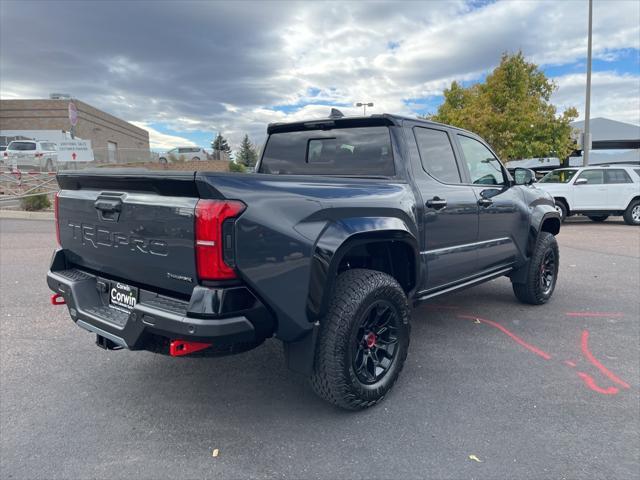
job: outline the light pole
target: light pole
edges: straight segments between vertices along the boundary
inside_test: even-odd
[[[361,102],[359,102],[354,105],[357,107],[363,107],[363,115],[366,116],[366,108],[368,107],[372,107],[375,105],[371,102],[367,103]]]
[[[582,141],[583,153],[583,166],[589,166],[589,157],[591,145],[590,139],[591,135],[590,130],[590,107],[591,85],[592,55],[592,0],[588,0],[589,9],[588,18],[588,41],[587,64],[586,96],[585,107],[585,120],[583,137]]]

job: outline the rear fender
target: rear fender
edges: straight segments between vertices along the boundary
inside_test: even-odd
[[[413,253],[415,269],[413,278],[418,279],[419,259],[419,247],[415,235],[403,220],[393,217],[364,217],[360,218],[347,218],[331,223],[324,229],[315,246],[311,263],[309,291],[307,302],[307,313],[310,320],[316,321],[326,314],[334,282],[337,276],[340,263],[346,253],[356,246],[367,243],[393,241],[402,242],[408,245]]]

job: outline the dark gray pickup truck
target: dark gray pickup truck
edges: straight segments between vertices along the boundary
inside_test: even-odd
[[[377,404],[396,382],[408,354],[411,308],[422,301],[501,276],[510,276],[516,297],[527,304],[543,304],[550,298],[556,285],[559,257],[555,237],[561,225],[551,196],[531,186],[532,172],[518,168],[513,179],[486,143],[472,133],[444,125],[391,115],[347,118],[336,115],[322,120],[268,125],[268,139],[255,174],[188,172],[158,172],[124,169],[59,173],[56,209],[59,248],[55,252],[47,278],[54,304],[66,304],[75,324],[97,335],[97,344],[106,349],[148,350],[171,355],[218,355],[247,351],[273,335],[282,341],[288,367],[310,376],[313,389],[324,399],[343,408],[360,409]]]

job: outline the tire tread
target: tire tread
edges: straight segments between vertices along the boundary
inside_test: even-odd
[[[357,410],[370,407],[380,402],[395,383],[399,375],[407,355],[408,339],[408,331],[405,348],[400,349],[399,356],[394,360],[400,364],[389,383],[377,390],[371,398],[363,398],[355,392],[345,372],[344,359],[346,355],[345,349],[349,348],[350,337],[353,319],[373,291],[379,296],[401,296],[404,305],[402,321],[406,321],[408,330],[408,306],[405,294],[396,280],[383,272],[361,269],[353,269],[342,273],[336,281],[327,314],[323,320],[316,348],[314,371],[310,379],[313,390],[322,398],[339,407],[351,410]]]

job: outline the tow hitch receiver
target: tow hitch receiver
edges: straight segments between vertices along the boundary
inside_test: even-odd
[[[60,294],[56,293],[51,296],[50,300],[52,305],[65,305],[66,303],[64,297]]]
[[[206,349],[212,345],[209,343],[195,342],[183,340],[173,340],[170,344],[169,352],[171,356],[182,356]]]
[[[111,340],[102,336],[98,334],[96,336],[96,345],[106,350],[119,350],[123,348],[123,347],[117,344]]]

